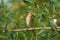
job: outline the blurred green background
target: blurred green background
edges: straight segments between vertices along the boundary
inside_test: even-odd
[[[0,40],[60,40],[60,31],[56,30],[56,27],[59,26],[60,26],[60,0],[0,0]],[[8,30],[22,29],[27,28],[28,28],[26,24],[26,19],[25,21],[26,17],[30,11],[31,9],[34,13],[33,12],[34,16],[33,14],[34,17],[33,20],[30,21],[34,21],[31,23],[33,23],[33,27],[36,28],[43,27],[41,28],[46,27],[51,27],[51,30],[41,30],[43,29],[39,30],[34,30],[34,36],[32,32],[33,31],[28,31],[14,32],[9,32]],[[53,20],[56,19],[57,19],[57,21],[56,25],[54,25]],[[2,30],[5,29],[4,31]]]

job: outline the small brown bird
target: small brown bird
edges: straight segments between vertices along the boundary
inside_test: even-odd
[[[32,26],[30,24],[32,20],[31,21],[32,17],[32,12],[29,12],[26,18],[26,23],[28,27]]]
[[[35,16],[32,14],[35,12],[31,11],[30,11],[27,16],[26,19],[26,23],[29,29],[30,27],[32,30],[32,35],[35,36],[35,32],[33,27],[34,23]]]

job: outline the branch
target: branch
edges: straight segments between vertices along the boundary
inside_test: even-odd
[[[50,27],[40,27],[42,28],[38,27],[40,28],[30,28],[20,29],[12,30],[8,30],[8,32],[18,32],[30,30],[50,30],[52,28]],[[57,27],[57,30],[60,31],[60,27]],[[5,31],[4,29],[3,32]]]

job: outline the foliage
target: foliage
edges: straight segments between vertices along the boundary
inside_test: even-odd
[[[56,26],[53,22],[54,19],[57,19],[57,26],[60,26],[60,0],[1,0],[0,5],[0,40],[60,40],[60,33],[59,35],[60,31],[56,30]],[[25,21],[26,17],[30,11],[31,9],[34,13],[33,12],[34,15],[34,19],[33,17],[34,21],[33,19],[33,25],[34,29],[36,27],[47,27],[47,26],[51,27],[51,30],[34,30],[35,33],[33,35],[32,31],[28,31],[16,32],[10,32],[7,30],[13,30],[17,29],[28,28],[26,24],[26,19]],[[2,31],[2,29],[5,29],[5,31]]]

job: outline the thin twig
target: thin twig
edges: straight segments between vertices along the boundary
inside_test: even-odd
[[[30,30],[50,30],[52,28],[50,27],[40,27],[42,28],[38,27],[40,28],[30,28],[20,29],[12,30],[8,30],[8,32],[18,32]],[[60,31],[60,27],[57,27],[57,30]],[[4,30],[3,31],[4,33]]]

